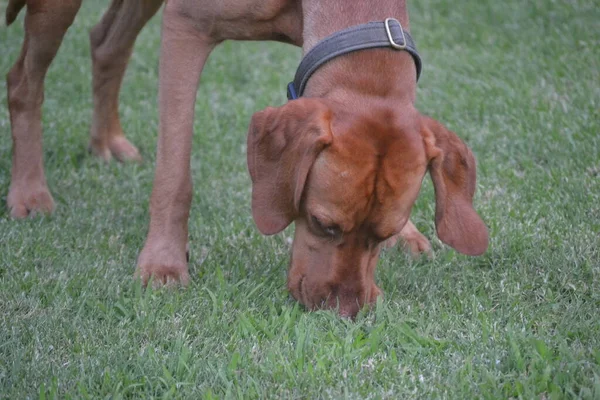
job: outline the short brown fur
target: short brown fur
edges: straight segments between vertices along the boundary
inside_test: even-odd
[[[436,191],[436,226],[440,239],[463,253],[474,255],[483,253],[487,247],[487,229],[472,206],[475,183],[475,160],[469,148],[453,133],[438,122],[419,113],[414,106],[416,90],[416,67],[409,53],[387,49],[359,51],[337,58],[317,70],[308,83],[304,98],[258,112],[253,116],[248,132],[248,166],[252,181],[252,213],[257,226],[263,234],[275,234],[294,222],[295,230],[287,285],[292,295],[309,309],[324,307],[337,308],[341,315],[353,317],[363,305],[372,304],[381,292],[373,280],[381,245],[401,238],[413,252],[430,252],[430,244],[408,219],[426,171],[430,172]],[[284,41],[303,47],[304,54],[327,35],[350,26],[391,17],[398,19],[407,31],[410,27],[405,1],[362,2],[305,0],[226,0],[219,2],[204,0],[168,0],[164,11],[159,84],[160,121],[156,172],[150,207],[150,229],[138,261],[137,274],[146,284],[151,277],[155,283],[189,282],[185,253],[192,188],[189,164],[196,92],[203,67],[212,49],[225,39],[255,39]]]

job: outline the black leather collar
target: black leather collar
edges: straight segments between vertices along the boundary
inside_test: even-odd
[[[421,60],[412,37],[402,27],[399,21],[393,18],[388,18],[384,21],[371,22],[351,27],[335,33],[318,42],[303,58],[296,72],[294,81],[288,84],[287,91],[288,99],[292,100],[302,96],[307,83],[312,74],[322,65],[334,58],[352,52],[365,49],[386,47],[406,51],[412,55],[417,71],[417,81],[420,76],[422,67]]]

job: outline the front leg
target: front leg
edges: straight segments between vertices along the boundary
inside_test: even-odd
[[[143,249],[139,257],[136,274],[145,285],[152,276],[154,284],[180,283],[185,285],[190,281],[186,259],[186,246],[188,234],[188,219],[192,196],[192,184],[190,172],[190,157],[196,94],[199,80],[204,64],[215,44],[211,38],[193,26],[191,20],[177,11],[177,1],[171,1],[166,4],[163,16],[159,74],[159,132],[156,169],[153,190],[150,202],[150,223],[149,232]]]

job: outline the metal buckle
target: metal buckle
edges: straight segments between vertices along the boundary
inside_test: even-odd
[[[405,35],[402,26],[398,20],[394,18],[386,18],[384,22],[388,39],[392,48],[400,50],[404,50],[406,48],[407,44]],[[395,21],[400,27],[400,31],[402,35],[402,44],[399,44],[395,42],[392,36],[390,25],[390,21]]]

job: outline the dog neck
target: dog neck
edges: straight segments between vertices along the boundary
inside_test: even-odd
[[[385,48],[358,51],[335,58],[320,68],[313,74],[306,87],[305,96],[312,97],[323,97],[341,101],[346,104],[352,101],[364,106],[364,100],[382,100],[403,103],[414,103],[414,94],[416,90],[416,68],[410,53]],[[405,1],[379,1],[375,2],[357,1],[341,1],[303,0],[303,53],[305,54],[320,41],[331,34],[349,27],[373,21],[382,21],[389,17],[398,19],[406,31],[410,30],[408,14]]]
[[[306,54],[319,41],[333,33],[355,25],[376,21],[382,21],[388,18],[396,18],[406,31],[410,31],[408,14],[405,0],[395,1],[343,1],[303,0],[303,7],[303,53]]]

